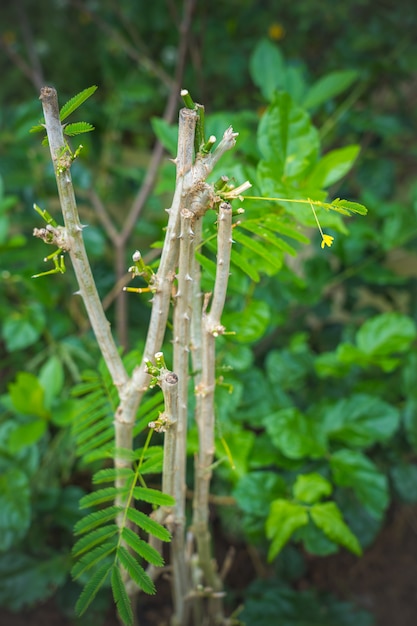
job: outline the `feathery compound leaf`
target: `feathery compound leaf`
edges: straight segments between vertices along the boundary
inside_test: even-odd
[[[64,127],[64,134],[68,136],[74,136],[85,133],[93,131],[95,128],[93,125],[87,122],[78,122],[76,123],[69,124]]]
[[[72,549],[72,554],[76,557],[102,543],[106,540],[109,539],[118,533],[118,526],[115,524],[109,524],[94,530],[85,535],[76,542]]]
[[[97,86],[92,86],[77,94],[72,98],[65,104],[63,106],[60,111],[60,120],[63,121],[92,95],[97,90]]]
[[[42,119],[39,124],[34,126],[30,128],[29,132],[31,133],[42,132],[42,131],[45,132],[45,123],[43,119]]]
[[[117,495],[118,495],[119,491],[116,487],[107,487],[88,494],[82,498],[79,503],[80,509],[85,508],[114,500]]]
[[[146,542],[138,537],[134,531],[127,527],[124,527],[121,532],[122,537],[130,548],[149,563],[156,566],[162,566],[164,563],[162,556],[151,546]]]
[[[92,480],[93,484],[99,484],[109,482],[114,483],[116,479],[121,478],[125,480],[134,479],[135,475],[132,469],[125,467],[123,468],[108,468],[100,470],[93,475]]]
[[[113,541],[109,541],[85,554],[72,568],[71,573],[74,579],[76,579],[84,573],[96,565],[117,549],[117,536],[115,536]]]
[[[143,513],[132,508],[130,506],[126,511],[127,518],[136,525],[144,531],[162,541],[167,542],[171,541],[171,535],[169,531],[163,526]]]
[[[128,551],[127,549],[120,545],[118,552],[118,557],[121,564],[128,572],[133,581],[146,593],[150,595],[155,594],[156,590],[153,582],[142,567]]]
[[[112,569],[111,580],[111,584],[114,601],[115,601],[118,613],[121,619],[126,626],[133,626],[133,614],[130,601],[118,567],[115,564]]]
[[[175,503],[175,499],[171,496],[154,489],[142,487],[136,487],[133,492],[134,498],[140,500],[147,502],[151,504],[162,506],[173,506]]]
[[[89,532],[95,528],[105,524],[110,521],[115,519],[118,513],[119,513],[123,510],[122,507],[114,506],[110,506],[99,511],[90,513],[85,517],[78,521],[75,525],[74,530],[74,534],[78,535]]]
[[[105,582],[112,567],[113,566],[107,563],[98,569],[85,586],[76,604],[75,610],[77,615],[80,616],[86,611]]]
[[[336,210],[336,211],[357,213],[363,215],[367,215],[367,210],[365,206],[361,204],[354,202],[346,200],[342,200],[337,198],[330,204],[330,208]]]

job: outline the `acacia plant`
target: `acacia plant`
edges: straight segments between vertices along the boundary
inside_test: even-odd
[[[239,231],[242,209],[232,207],[233,203],[240,206],[250,184],[247,180],[235,187],[226,176],[209,178],[221,158],[234,147],[238,133],[227,127],[219,143],[214,136],[204,137],[204,107],[194,103],[186,90],[181,93],[186,106],[180,110],[176,159],[176,183],[159,263],[154,268],[146,265],[139,250],[133,253],[132,276],[144,279],[148,286],[127,290],[151,293],[152,306],[143,355],[133,364],[121,356],[99,298],[86,251],[71,178],[71,165],[82,147],[72,151],[65,136],[92,130],[92,126],[83,122],[65,127],[61,122],[94,92],[94,87],[81,92],[59,110],[56,90],[45,86],[41,91],[44,120],[38,129],[45,126],[65,225],[61,226],[46,210],[36,209],[48,224],[33,233],[57,249],[46,258],[54,262],[54,268],[44,274],[65,272],[64,253],[70,257],[79,289],[107,371],[101,372],[116,403],[114,414],[108,416],[107,397],[98,391],[94,372],[77,388],[81,409],[74,428],[80,453],[87,459],[112,459],[114,467],[103,467],[92,478],[99,488],[84,497],[79,505],[90,510],[76,525],[73,576],[85,584],[77,605],[77,612],[82,615],[104,584],[109,581],[122,623],[135,624],[134,602],[138,592],[155,593],[154,582],[163,563],[161,543],[170,542],[170,565],[173,601],[172,625],[231,623],[224,617],[222,575],[212,556],[209,517],[210,485],[215,456],[216,338],[234,331],[221,323],[228,290],[234,234],[242,247],[275,263],[276,255],[294,251],[286,240],[305,241],[293,220],[273,209],[247,221],[248,236]],[[198,432],[198,451],[195,455],[191,528],[186,524],[186,494],[187,424],[193,414]],[[331,208],[346,215],[366,212],[360,204],[338,200],[326,205],[322,191],[316,199],[298,197],[299,206],[309,205],[317,221],[315,207]],[[167,365],[162,345],[168,328],[172,328],[172,364]],[[145,475],[162,472],[161,491],[146,486]],[[298,198],[268,198],[268,206],[286,206]],[[152,431],[164,433],[164,448],[150,445]],[[236,253],[235,265],[246,267],[249,274],[257,274],[243,255]],[[135,435],[149,429],[145,444],[135,449]],[[207,280],[202,284],[202,267],[212,273],[212,288],[206,290]],[[322,247],[332,244],[333,237],[322,232]],[[163,392],[143,397],[148,389],[157,387]],[[154,508],[150,515],[141,510],[143,503]],[[291,112],[290,101],[281,98],[286,108]],[[252,195],[251,203],[261,198]]]

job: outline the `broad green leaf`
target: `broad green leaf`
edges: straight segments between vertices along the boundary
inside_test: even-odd
[[[47,419],[49,414],[45,406],[45,392],[38,378],[29,372],[19,372],[16,377],[16,381],[9,384],[9,392],[14,408],[21,414],[35,416],[43,419]]]
[[[358,78],[358,72],[355,70],[343,70],[332,72],[319,79],[309,90],[305,97],[303,104],[307,108],[313,108],[322,104],[348,89]]]
[[[312,504],[331,494],[333,489],[331,483],[319,474],[313,472],[309,474],[299,474],[293,487],[293,494],[295,499],[308,504]]]
[[[85,89],[77,94],[66,103],[63,106],[60,111],[60,121],[63,121],[92,95],[97,90],[97,86],[92,86]]]
[[[78,122],[74,123],[65,125],[64,130],[64,134],[68,136],[74,136],[85,133],[93,131],[95,128],[93,125],[87,122]]]
[[[44,551],[37,551],[36,556],[29,556],[27,548],[25,553],[15,550],[10,550],[0,555],[0,607],[5,607],[17,614],[10,623],[7,617],[5,622],[2,618],[3,624],[17,624],[17,615],[18,611],[25,609],[33,616],[32,609],[38,602],[44,603],[47,598],[55,594],[64,584],[68,579],[69,558],[65,550],[63,554],[55,552],[50,548]],[[33,622],[32,617],[25,619],[26,623]]]
[[[286,456],[292,459],[311,458],[320,458],[326,454],[326,443],[325,434],[313,419],[309,418],[293,407],[289,407],[278,411],[264,418],[263,422],[269,435],[274,445]]]
[[[39,374],[39,381],[45,392],[45,406],[50,410],[53,399],[57,398],[60,394],[62,390],[64,382],[64,369],[61,360],[55,356],[51,356],[42,367]]]
[[[308,553],[319,556],[326,556],[337,553],[339,550],[339,545],[329,539],[329,538],[319,527],[315,525],[313,521],[310,519],[307,525],[300,528],[295,532],[293,538],[296,543],[302,543],[304,548]]]
[[[381,356],[404,351],[408,349],[416,337],[416,328],[413,320],[409,317],[400,313],[392,312],[384,313],[366,321],[358,331],[356,337],[357,347],[366,354],[374,356]]]
[[[239,507],[243,512],[262,517],[266,517],[271,501],[277,498],[286,496],[286,484],[283,478],[276,473],[271,471],[255,471],[246,474],[240,478],[232,495],[235,497]]]
[[[378,442],[383,442],[389,440],[398,428],[400,416],[398,409],[374,396],[363,394],[355,394],[338,402],[326,410],[324,414],[324,423],[329,439],[333,439],[354,447],[365,448],[373,445]]]
[[[274,163],[279,178],[285,177],[285,179],[300,178],[317,160],[319,148],[319,142],[317,130],[312,124],[309,116],[304,109],[295,105],[287,93],[278,93],[274,97],[272,102],[263,116],[258,127],[258,145],[263,157],[266,162]]]
[[[244,310],[240,312],[226,313],[222,316],[222,321],[228,331],[235,333],[234,340],[241,343],[251,343],[260,339],[266,331],[270,320],[270,309],[267,303],[263,301],[250,300],[248,304]]]
[[[289,540],[295,531],[308,523],[308,514],[306,508],[299,504],[293,503],[283,499],[276,499],[271,504],[270,511],[266,523],[266,530],[267,538],[272,541],[268,554],[268,560],[272,561],[282,549]]]
[[[362,555],[361,547],[357,539],[343,520],[341,512],[337,505],[333,502],[326,502],[324,503],[317,503],[312,506],[310,510],[310,515],[315,524],[328,536],[330,540],[345,547],[355,554]]]
[[[133,626],[134,618],[131,603],[124,583],[120,572],[117,566],[115,564],[112,569],[111,578],[111,584],[114,601],[120,618],[125,626]]]
[[[401,463],[392,467],[390,473],[394,484],[395,490],[403,501],[407,503],[417,503],[417,465],[413,463]]]
[[[351,145],[340,149],[336,149],[326,154],[319,160],[308,178],[308,185],[314,188],[326,188],[338,181],[349,172],[355,161],[359,153],[360,147],[357,145]]]
[[[249,67],[252,80],[259,87],[262,94],[266,100],[271,101],[277,88],[282,88],[285,83],[285,77],[286,69],[283,56],[277,46],[267,39],[261,39],[257,45],[250,59]]]
[[[28,478],[24,472],[16,468],[11,468],[0,474],[0,552],[6,551],[19,542],[24,538],[29,528],[31,520],[31,508],[29,483]]]
[[[2,333],[3,338],[6,344],[6,348],[10,352],[23,349],[33,344],[39,339],[41,334],[45,327],[46,321],[43,309],[39,304],[35,303],[22,310],[16,310],[6,318],[3,324]]]
[[[155,134],[161,143],[171,156],[175,156],[177,152],[178,130],[177,125],[172,125],[168,124],[165,120],[161,118],[153,117],[151,121],[152,128]]]
[[[349,487],[353,489],[357,498],[374,518],[380,519],[383,515],[389,503],[389,499],[388,484],[386,476],[379,471],[373,462],[360,452],[352,450],[341,450],[331,455],[330,461],[330,465],[335,483],[343,487]]]
[[[79,597],[75,607],[75,611],[78,616],[82,616],[90,605],[105,582],[112,568],[111,563],[106,563],[97,570],[88,581]]]
[[[22,424],[17,425],[15,429],[10,435],[8,442],[9,450],[13,454],[38,442],[44,435],[47,429],[47,422],[43,419],[34,419]]]

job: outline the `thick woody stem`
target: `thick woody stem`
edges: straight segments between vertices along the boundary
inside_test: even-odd
[[[206,584],[213,593],[221,591],[222,585],[213,563],[211,556],[209,521],[209,496],[215,445],[214,438],[215,424],[214,403],[215,381],[215,338],[224,332],[224,328],[221,324],[221,316],[225,302],[230,266],[230,259],[232,240],[232,210],[230,204],[224,202],[220,205],[218,220],[218,247],[215,284],[210,312],[203,311],[202,328],[202,369],[200,382],[196,390],[198,397],[199,415],[197,420],[199,435],[199,451],[196,466],[195,488],[193,506],[193,526],[197,541],[199,564],[203,571]],[[214,595],[211,600],[211,613],[220,621],[222,617],[222,606],[220,600]]]

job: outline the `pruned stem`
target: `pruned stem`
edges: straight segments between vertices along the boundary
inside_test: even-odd
[[[215,284],[210,312],[203,311],[202,326],[202,365],[201,378],[196,390],[198,397],[199,414],[197,420],[199,436],[199,449],[195,472],[195,486],[193,506],[193,528],[196,536],[199,560],[199,565],[203,572],[207,589],[213,594],[210,600],[210,613],[219,624],[223,618],[222,605],[218,595],[222,588],[222,584],[214,565],[211,556],[209,521],[209,496],[215,445],[214,437],[215,425],[214,403],[215,381],[215,338],[224,332],[224,328],[221,324],[221,316],[225,302],[230,266],[230,259],[232,240],[232,210],[230,204],[225,202],[220,205],[218,220],[218,246]]]

